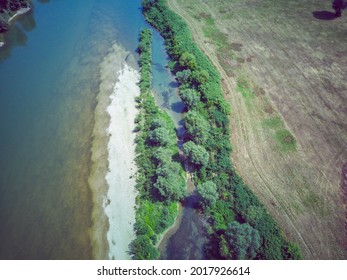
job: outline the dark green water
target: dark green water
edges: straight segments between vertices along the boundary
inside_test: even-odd
[[[45,4],[34,1],[34,11],[17,21],[6,36],[6,47],[0,49],[0,187],[0,259],[89,259],[93,257],[93,250],[91,242],[91,232],[92,195],[88,182],[90,173],[92,137],[94,122],[94,111],[100,82],[99,66],[115,42],[136,56],[136,50],[138,43],[138,34],[143,27],[148,27],[141,14],[140,0],[127,1],[119,0],[86,0],[82,1],[66,0],[64,1],[50,1]],[[163,39],[154,30],[153,51],[153,84],[157,102],[170,113],[178,128],[181,124],[181,112],[183,108],[176,93],[176,83],[165,67],[167,60]]]
[[[181,224],[175,234],[168,240],[167,244],[166,253],[164,257],[165,259],[174,260],[201,260],[206,259],[205,252],[205,245],[208,240],[205,235],[205,227],[203,223],[196,210],[199,199],[196,194],[192,193],[186,199],[184,204]]]

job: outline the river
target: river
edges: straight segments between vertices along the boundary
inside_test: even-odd
[[[102,68],[106,59],[117,45],[127,57],[120,57],[136,70],[138,36],[141,29],[148,26],[145,22],[140,10],[141,1],[103,0],[87,0],[81,1],[67,0],[65,1],[34,1],[34,10],[15,22],[5,37],[6,46],[0,49],[0,98],[1,102],[0,121],[0,224],[0,259],[80,259],[103,258],[109,254],[96,254],[95,251],[104,250],[111,245],[103,247],[95,242],[92,237],[95,232],[95,219],[105,220],[105,217],[95,217],[95,210],[107,195],[107,190],[96,193],[91,185],[91,177],[94,173],[93,164],[96,126],[108,124],[106,119],[99,124],[96,113],[100,105],[101,84],[106,81],[110,84],[116,82],[117,72],[109,78],[102,75]],[[157,32],[153,30],[153,88],[157,103],[167,111],[182,132],[182,114],[183,106],[177,94],[177,85],[173,77],[165,67],[168,61],[163,40]],[[105,232],[112,228],[112,221],[96,229],[106,236]],[[105,161],[101,174],[106,174],[108,165]],[[130,55],[133,59],[132,63],[127,60]],[[99,216],[106,213],[97,212]],[[105,197],[98,199],[96,195]]]

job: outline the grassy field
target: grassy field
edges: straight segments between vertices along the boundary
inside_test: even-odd
[[[341,185],[342,168],[347,159],[347,84],[346,80],[347,66],[347,10],[342,17],[335,20],[322,20],[320,15],[328,15],[331,10],[329,1],[310,0],[306,1],[282,0],[168,0],[169,6],[187,21],[200,48],[206,53],[222,75],[225,98],[232,104],[231,124],[234,162],[241,175],[268,208],[284,230],[288,237],[299,244],[306,259],[347,259],[346,242],[346,214]]]

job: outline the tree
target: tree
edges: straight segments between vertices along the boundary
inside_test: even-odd
[[[149,136],[150,142],[154,143],[155,145],[159,145],[166,146],[172,143],[172,139],[171,139],[169,131],[165,128],[161,127],[158,127],[151,132]]]
[[[294,259],[299,259],[297,260],[303,259],[300,249],[296,244],[288,244],[286,247],[285,245],[282,254],[283,258],[287,260]]]
[[[191,74],[191,70],[187,69],[186,70],[180,71],[179,70],[176,74],[176,77],[179,83],[183,84],[189,81]]]
[[[185,116],[184,119],[184,123],[186,130],[187,128],[187,133],[190,137],[195,142],[199,144],[204,144],[207,140],[209,136],[210,125],[206,119],[194,110],[190,110]]]
[[[158,259],[159,255],[159,253],[157,249],[156,249],[152,246],[152,242],[148,236],[144,235],[138,235],[136,239],[131,242],[129,246],[129,252],[133,259],[142,260],[149,260]]]
[[[161,127],[167,128],[165,127],[167,127],[167,123],[165,119],[161,118],[156,118],[155,120],[154,118],[152,125],[151,124],[151,129],[155,129]]]
[[[179,60],[179,62],[180,66],[185,67],[191,69],[195,69],[197,64],[196,63],[196,59],[194,55],[190,53],[186,52],[184,52],[181,56]]]
[[[156,174],[158,176],[169,177],[167,176],[174,175],[179,175],[179,174],[181,167],[179,163],[173,161],[169,161],[165,163],[164,163],[157,167]]]
[[[208,71],[204,70],[199,70],[201,71],[195,70],[197,71],[193,71],[191,76],[193,77],[191,78],[195,84],[200,85],[208,81],[209,79],[209,75]]]
[[[140,236],[141,235],[145,235],[149,237],[155,235],[155,234],[152,228],[143,220],[136,220],[136,222],[134,226],[134,229],[136,233],[136,235]]]
[[[183,150],[186,157],[189,163],[198,166],[206,166],[209,160],[209,155],[205,148],[199,145],[197,145],[193,142],[191,141],[187,141],[183,146]]]
[[[165,164],[171,161],[172,159],[172,151],[170,149],[162,147],[159,147],[155,152],[153,156],[153,157],[156,161],[156,165]]]
[[[200,96],[198,92],[196,90],[190,89],[184,89],[180,91],[180,96],[183,102],[185,103],[188,108],[189,109],[197,105],[197,104],[200,100]]]
[[[261,245],[260,236],[257,230],[252,227],[247,223],[241,224],[235,221],[230,223],[226,232],[226,239],[229,245],[229,258],[242,260],[243,259],[253,259],[256,255],[257,251]]]
[[[207,182],[197,186],[197,190],[202,199],[202,203],[203,207],[214,206],[219,196],[217,191],[217,187],[215,183],[211,181],[207,181]]]
[[[177,201],[183,198],[185,194],[185,187],[186,187],[184,178],[178,174],[171,173],[169,174],[165,174],[165,176],[161,175],[157,177],[156,184],[155,182],[154,187],[158,192],[161,197],[168,201]]]
[[[246,218],[246,222],[253,226],[255,226],[258,222],[259,221],[263,220],[263,217],[266,213],[265,209],[263,206],[257,205],[250,205],[247,210],[245,220]]]
[[[227,259],[229,257],[230,253],[229,247],[224,235],[223,236],[222,234],[221,239],[219,243],[219,254],[223,257]]]

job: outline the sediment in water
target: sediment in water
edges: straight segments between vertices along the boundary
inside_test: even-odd
[[[129,240],[132,236],[132,224],[135,219],[135,213],[134,209],[135,201],[134,187],[135,183],[130,177],[135,171],[133,164],[135,155],[133,145],[129,145],[134,137],[132,132],[136,115],[135,96],[140,93],[137,87],[138,73],[128,65],[130,54],[118,45],[114,44],[109,53],[104,59],[100,66],[100,83],[95,112],[95,123],[93,133],[92,156],[92,165],[89,184],[93,194],[93,207],[91,236],[93,251],[93,258],[98,259],[106,259],[110,258],[125,259],[129,257],[126,252]],[[118,146],[125,142],[128,147]],[[122,175],[121,180],[117,175]]]

